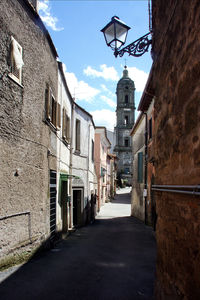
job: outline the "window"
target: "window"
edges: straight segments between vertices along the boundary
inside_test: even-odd
[[[153,138],[152,137],[152,119],[153,118],[149,119],[149,124],[148,129],[149,139]]]
[[[128,95],[125,95],[125,103],[127,104],[129,102],[129,98]]]
[[[129,147],[129,138],[125,138],[124,141],[124,145],[125,147]]]
[[[10,77],[18,83],[21,84],[22,82],[22,67],[24,64],[22,57],[22,48],[16,40],[12,37],[11,38],[11,72],[9,75]]]
[[[143,152],[139,152],[138,155],[138,175],[137,173],[138,177],[138,182],[141,183],[143,182]]]
[[[80,120],[76,119],[75,135],[75,149],[76,151],[80,151]]]
[[[127,125],[129,124],[129,119],[127,115],[124,117],[124,124]]]
[[[92,161],[94,161],[94,141],[92,139],[92,151],[91,149],[92,153]]]
[[[52,124],[53,126],[59,130],[61,126],[60,105],[61,104],[57,103],[52,93],[52,91],[50,87],[47,87],[45,93],[45,98],[46,98],[45,102],[45,106],[46,120]]]
[[[63,108],[63,120],[62,124],[63,122],[62,127],[62,136],[65,141],[70,142],[70,120],[69,116],[68,116],[65,108]]]

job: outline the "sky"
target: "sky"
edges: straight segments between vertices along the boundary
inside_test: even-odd
[[[39,14],[51,36],[59,57],[58,60],[62,62],[64,67],[66,79],[69,89],[76,102],[93,116],[93,119],[96,126],[104,126],[108,129],[113,131],[116,123],[116,88],[118,80],[122,77],[125,63],[128,68],[129,76],[135,83],[135,104],[137,109],[152,64],[152,60],[149,52],[138,58],[126,54],[122,57],[115,57],[111,48],[106,45],[103,34],[100,30],[109,22],[113,16],[117,16],[131,28],[128,33],[127,40],[125,46],[136,40],[140,37],[149,32],[148,0],[132,0],[126,1],[114,0],[110,1],[104,0],[79,0],[39,0]],[[136,119],[138,114],[136,109]]]

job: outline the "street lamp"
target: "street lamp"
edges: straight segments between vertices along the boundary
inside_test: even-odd
[[[147,52],[149,47],[153,40],[149,39],[150,32],[143,36],[138,39],[132,43],[125,47],[120,50],[121,47],[125,44],[127,35],[130,28],[116,16],[113,16],[111,20],[101,31],[104,35],[107,46],[111,47],[111,48],[114,52],[115,57],[119,56],[121,57],[123,56],[125,52],[132,56],[138,57],[143,55],[146,51]]]

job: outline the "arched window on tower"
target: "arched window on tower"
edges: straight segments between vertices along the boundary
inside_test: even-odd
[[[125,103],[127,104],[129,100],[129,99],[128,95],[125,95]]]
[[[128,115],[125,115],[124,120],[124,125],[128,125],[129,123],[129,119]]]

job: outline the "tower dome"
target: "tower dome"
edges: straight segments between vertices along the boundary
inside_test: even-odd
[[[127,66],[125,65],[124,67],[123,74],[122,78],[118,81],[117,88],[123,85],[129,84],[131,87],[135,89],[135,85],[133,80],[129,77]]]

